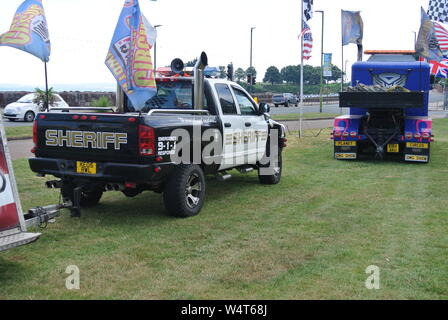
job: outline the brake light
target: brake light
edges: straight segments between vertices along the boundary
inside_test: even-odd
[[[348,137],[349,135],[350,134],[346,131],[344,131],[343,136],[344,137]]]
[[[412,139],[413,135],[412,136],[412,132],[406,132],[406,139]]]
[[[426,132],[422,133],[422,138],[427,139],[429,139],[431,137],[430,133]]]
[[[418,132],[414,134],[414,138],[419,139],[421,138],[421,134]]]
[[[38,140],[38,130],[37,121],[34,121],[33,126],[33,140],[34,146],[31,151],[33,153],[35,153],[36,148],[37,150]]]
[[[342,132],[340,131],[335,131],[334,134],[335,137],[340,137],[342,134]]]
[[[350,133],[350,135],[353,139],[354,138],[357,136],[357,132],[353,131]]]
[[[154,129],[151,127],[144,125],[139,125],[138,129],[139,139],[139,151],[140,155],[145,156],[150,156],[155,155],[155,140]]]

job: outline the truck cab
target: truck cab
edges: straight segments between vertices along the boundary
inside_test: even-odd
[[[340,107],[347,107],[350,111],[348,115],[335,118],[332,136],[334,143],[334,158],[340,160],[354,160],[364,157],[374,157],[375,159],[394,158],[406,161],[428,163],[430,158],[430,144],[433,140],[432,129],[432,121],[428,116],[428,107],[430,84],[430,67],[428,63],[416,60],[414,51],[365,51],[371,55],[368,61],[355,63],[352,67],[352,80],[351,85],[346,92],[341,92],[339,96]]]

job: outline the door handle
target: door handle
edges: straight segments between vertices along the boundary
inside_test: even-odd
[[[250,122],[246,122],[245,125],[246,127],[250,127],[251,125],[251,123]]]
[[[223,125],[227,128],[231,127],[231,123],[226,123]]]

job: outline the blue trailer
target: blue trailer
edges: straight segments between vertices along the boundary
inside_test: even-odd
[[[360,88],[365,90],[352,90],[352,92],[341,92],[339,96],[340,106],[349,108],[349,115],[342,116],[335,118],[332,136],[334,143],[334,158],[340,160],[354,160],[365,157],[372,157],[376,159],[393,158],[411,162],[429,163],[430,157],[430,145],[433,140],[432,127],[432,121],[428,116],[429,91],[431,86],[430,67],[428,63],[416,60],[415,51],[365,51],[371,55],[368,61],[356,62],[352,67],[352,88]]]

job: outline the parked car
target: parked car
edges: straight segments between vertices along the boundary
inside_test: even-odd
[[[3,117],[9,119],[10,121],[23,120],[27,122],[32,122],[34,119],[36,114],[40,111],[38,104],[33,102],[34,97],[34,93],[31,93],[24,96],[15,102],[9,104],[5,107]],[[61,107],[68,107],[68,104],[64,101],[60,95],[55,94],[55,104],[52,106]]]
[[[298,99],[296,95],[289,93],[285,93],[281,94],[277,94],[273,95],[272,102],[275,106],[276,107],[278,107],[280,105],[284,105],[285,107],[289,107],[290,104],[292,104],[297,107],[298,105]]]

